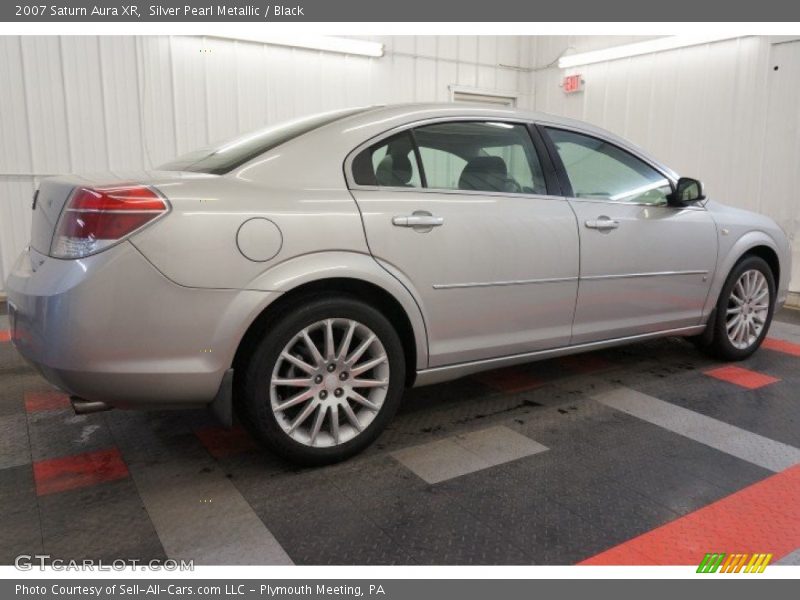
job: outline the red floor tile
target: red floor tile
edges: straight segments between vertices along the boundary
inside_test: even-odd
[[[485,372],[474,376],[475,380],[504,393],[517,393],[537,388],[543,386],[545,381],[540,378],[533,375],[520,367],[511,367],[502,369]]]
[[[6,342],[10,341],[11,338],[10,331],[6,330],[0,330],[0,342]]]
[[[69,397],[65,394],[53,391],[42,391],[40,392],[25,392],[24,397],[25,408],[28,413],[57,410],[71,407]]]
[[[228,429],[221,427],[209,427],[194,431],[196,435],[212,456],[216,458],[224,458],[251,451],[256,450],[258,447],[256,443],[249,435],[246,431],[241,428]]]
[[[705,372],[705,374],[720,380],[724,381],[749,389],[755,389],[780,381],[780,379],[743,368],[734,366],[725,366],[714,369]]]
[[[586,565],[624,565],[639,564],[662,565],[698,565],[708,552],[739,553],[772,553],[775,561],[800,547],[800,465],[796,465],[702,508],[581,562]]]
[[[100,483],[122,479],[128,477],[129,472],[117,447],[103,450],[70,456],[34,462],[33,467],[37,495],[41,496],[94,485]]]
[[[795,344],[787,341],[774,338],[767,338],[762,342],[762,347],[771,350],[780,352],[791,355],[796,357],[800,357],[800,344]]]

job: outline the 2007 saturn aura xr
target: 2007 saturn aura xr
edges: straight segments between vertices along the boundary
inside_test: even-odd
[[[700,182],[677,174],[625,140],[581,122],[503,108],[444,104],[383,106],[326,113],[262,130],[179,158],[151,172],[57,177],[44,180],[35,196],[30,247],[19,258],[7,282],[12,339],[19,351],[51,382],[72,396],[76,410],[210,405],[226,421],[234,410],[255,435],[280,455],[304,464],[320,464],[348,458],[374,440],[396,411],[405,387],[441,382],[481,370],[661,336],[685,336],[722,359],[741,360],[757,350],[787,292],[790,254],[786,236],[772,220],[706,199]]]

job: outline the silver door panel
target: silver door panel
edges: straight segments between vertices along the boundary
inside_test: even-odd
[[[681,209],[660,205],[643,205],[570,199],[579,223],[581,239],[581,278],[572,339],[573,344],[641,334],[660,330],[693,326],[699,323],[717,260],[716,227],[709,214],[703,209]],[[617,226],[607,229],[586,226],[612,220]]]
[[[563,199],[543,196],[454,194],[417,190],[357,190],[351,190],[362,212],[370,251],[380,261],[384,261],[412,282],[423,304],[429,343],[430,367],[561,346],[569,344],[578,276],[578,235],[573,212]],[[442,221],[435,226],[411,227],[392,224],[396,217],[404,218],[415,213],[430,215]]]

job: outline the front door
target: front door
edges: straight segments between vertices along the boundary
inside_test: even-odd
[[[576,344],[698,325],[716,263],[717,245],[716,225],[703,206],[668,207],[666,197],[671,191],[671,184],[664,175],[640,158],[602,139],[573,131],[546,128],[572,187],[569,201],[577,217],[580,234],[580,283],[571,343]]]
[[[578,237],[574,214],[564,198],[548,194],[540,162],[525,124],[499,122],[453,121],[422,126],[379,141],[360,153],[353,161],[353,193],[363,216],[368,245],[375,258],[414,289],[420,299],[428,333],[431,367],[460,363],[566,345],[570,337],[578,275]]]

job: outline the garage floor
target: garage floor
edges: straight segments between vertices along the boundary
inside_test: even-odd
[[[377,443],[362,455],[344,464],[315,470],[296,469],[259,450],[241,430],[222,430],[205,411],[143,413],[118,411],[75,416],[65,399],[24,363],[8,342],[6,317],[0,315],[0,563],[9,564],[17,554],[45,553],[63,559],[195,559],[196,564],[576,564],[698,564],[706,552],[772,552],[773,562],[800,563],[800,312],[783,311],[774,323],[766,346],[747,361],[729,366],[707,359],[684,340],[668,339],[492,372],[446,384],[409,391],[398,416]]]

